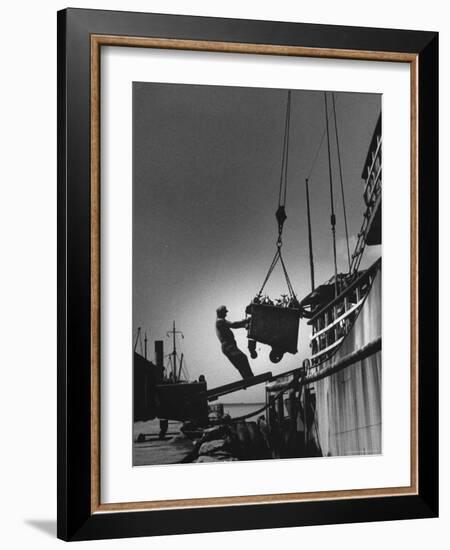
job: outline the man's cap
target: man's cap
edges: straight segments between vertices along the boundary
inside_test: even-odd
[[[228,312],[228,311],[225,305],[223,305],[219,306],[216,310],[217,314],[221,313],[222,312]]]

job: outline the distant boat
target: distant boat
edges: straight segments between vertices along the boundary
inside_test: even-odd
[[[141,354],[136,351],[138,345],[135,345],[133,368],[134,421],[144,421],[156,418],[183,421],[190,419],[195,419],[201,423],[206,423],[208,419],[208,408],[206,399],[193,399],[196,396],[207,391],[206,379],[202,377],[197,381],[190,381],[182,378],[183,366],[183,354],[179,359],[176,348],[176,327],[174,321],[171,333],[173,340],[173,348],[169,358],[169,364],[167,370],[164,366],[164,344],[162,340],[155,341],[155,362],[149,361],[147,357],[147,344],[146,338],[144,349],[141,345]],[[136,342],[138,341],[139,333]]]

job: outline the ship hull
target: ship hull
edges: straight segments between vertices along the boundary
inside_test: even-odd
[[[310,437],[314,440],[322,456],[339,456],[365,454],[378,454],[382,452],[382,367],[381,349],[368,356],[311,384],[309,388],[311,396],[315,402],[314,421],[310,431]],[[317,368],[319,373],[322,369],[333,372],[333,367],[357,350],[381,340],[381,267],[380,267],[353,326],[334,355]]]

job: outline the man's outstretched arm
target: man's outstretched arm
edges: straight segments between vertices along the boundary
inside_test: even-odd
[[[237,321],[233,322],[227,321],[228,326],[231,328],[243,328],[247,326],[250,321],[249,317],[240,321]]]

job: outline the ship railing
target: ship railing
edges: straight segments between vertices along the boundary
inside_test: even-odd
[[[364,194],[364,198],[367,205],[371,204],[372,196],[375,189],[380,178],[381,172],[382,140],[381,135],[377,135],[376,139],[376,143],[371,155],[371,163],[367,168],[367,174],[365,187]]]
[[[334,354],[350,330],[369,291],[379,265],[379,260],[344,290],[331,302],[316,314],[309,322],[312,326],[312,332],[310,345],[312,353],[310,363],[312,367],[316,367]]]
[[[364,199],[366,204],[369,208],[373,207],[379,194],[381,190],[381,180],[382,168],[381,162],[376,165],[374,170],[371,174],[366,183],[366,186],[364,192]]]
[[[350,272],[353,273],[357,271],[360,263],[365,246],[367,233],[373,212],[376,207],[377,200],[381,193],[381,175],[382,171],[380,162],[376,175],[371,179],[370,188],[366,186],[365,195],[365,199],[367,204],[367,208],[364,214],[363,222],[360,230],[358,234],[358,240],[352,255]],[[371,193],[366,197],[367,192]]]
[[[366,212],[364,218],[363,224],[358,234],[358,238],[357,243],[351,257],[351,264],[350,273],[356,273],[359,267],[365,247],[366,241],[366,235],[369,223],[371,211],[369,206]]]

